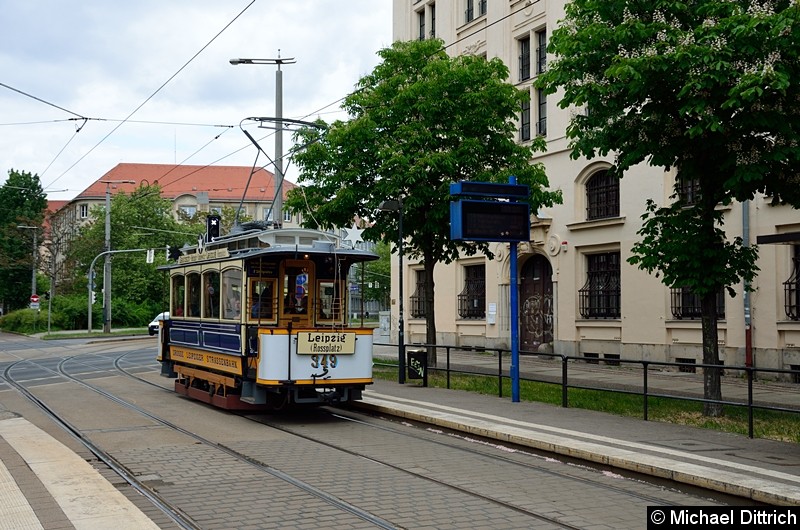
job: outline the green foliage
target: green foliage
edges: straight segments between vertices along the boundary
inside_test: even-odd
[[[653,200],[648,200],[642,228],[637,232],[644,238],[632,246],[633,255],[627,261],[651,273],[657,270],[656,276],[663,273],[663,283],[670,287],[686,287],[692,292],[700,296],[717,294],[720,287],[726,287],[730,296],[734,297],[736,293],[731,286],[737,284],[742,277],[747,283],[752,282],[758,269],[756,265],[757,248],[745,245],[739,236],[728,242],[724,233],[717,225],[722,225],[723,220],[722,211],[713,210],[713,221],[710,229],[705,229],[701,224],[702,218],[693,209],[683,207],[679,204],[659,209]],[[685,234],[694,235],[687,238]]]
[[[11,332],[27,334],[46,331],[47,327],[47,311],[38,311],[30,309],[20,309],[6,314],[0,318],[0,329]]]
[[[304,148],[293,156],[300,170],[299,187],[289,192],[285,206],[288,211],[301,212],[306,226],[328,228],[350,226],[355,218],[372,220],[362,236],[369,241],[398,242],[401,218],[405,255],[421,259],[425,266],[427,342],[435,342],[434,290],[433,269],[438,262],[450,263],[461,255],[488,251],[488,245],[452,241],[449,236],[449,183],[465,180],[504,182],[513,174],[520,184],[530,185],[530,203],[535,207],[560,202],[560,193],[546,190],[548,182],[542,165],[530,163],[534,152],[546,148],[542,138],[525,145],[516,144],[516,119],[522,103],[529,95],[508,83],[509,71],[501,60],[470,56],[450,57],[443,49],[441,40],[431,40],[400,42],[378,52],[383,61],[369,74],[360,79],[357,90],[346,97],[343,106],[352,119],[300,131],[297,136]],[[402,212],[378,210],[384,200],[402,201]]]
[[[536,83],[550,93],[563,88],[562,108],[573,106],[589,110],[574,117],[567,131],[575,157],[615,152],[617,175],[640,162],[666,167],[676,166],[686,178],[702,178],[703,189],[714,192],[716,201],[746,200],[758,192],[800,206],[800,149],[797,140],[800,123],[800,46],[800,11],[793,0],[695,0],[622,1],[574,0],[566,4],[566,20],[552,35],[548,50],[557,55]]]
[[[384,242],[379,242],[373,250],[380,256],[378,260],[365,263],[362,263],[359,267],[363,266],[365,270],[364,274],[366,285],[364,292],[365,300],[372,300],[381,302],[384,306],[388,306],[391,284],[391,272],[390,249],[389,245]]]
[[[9,177],[0,188],[0,299],[8,311],[27,306],[31,292],[31,275],[34,257],[33,246],[34,230],[17,228],[20,226],[28,226],[37,227],[37,247],[42,238],[41,227],[47,203],[38,175],[12,169],[8,172]]]
[[[195,244],[198,236],[172,218],[172,203],[160,196],[160,188],[156,185],[142,185],[130,194],[118,193],[111,198],[110,220],[111,250],[143,249],[141,251],[112,254],[112,320],[117,321],[116,311],[125,301],[147,301],[149,310],[168,299],[168,281],[166,275],[156,270],[157,265],[166,263],[166,245],[179,247],[186,243]],[[103,207],[95,207],[90,212],[91,221],[81,229],[79,236],[73,240],[67,259],[73,263],[75,294],[87,293],[87,270],[94,259],[103,252],[105,237],[105,212]],[[98,296],[103,283],[103,257],[95,260],[96,286]],[[145,263],[146,249],[154,249],[154,264]],[[141,318],[136,316],[131,319],[137,323]]]
[[[800,11],[795,0],[666,0],[644,1],[572,0],[565,5],[566,18],[553,33],[548,50],[557,56],[535,83],[547,93],[563,90],[560,107],[579,107],[567,129],[573,158],[615,154],[614,174],[621,178],[625,171],[639,163],[676,169],[680,179],[698,182],[701,201],[689,208],[679,202],[660,209],[650,200],[631,263],[649,271],[659,270],[668,286],[685,286],[701,297],[704,364],[719,364],[716,311],[713,293],[725,286],[732,294],[732,284],[752,280],[756,273],[756,249],[743,247],[741,239],[727,242],[717,205],[752,199],[758,192],[800,208],[800,46]],[[704,370],[706,398],[721,399],[721,388],[717,370]],[[721,406],[707,403],[706,410],[711,415],[722,414]]]

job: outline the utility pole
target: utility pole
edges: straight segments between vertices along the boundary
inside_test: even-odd
[[[243,58],[230,59],[229,63],[233,65],[248,64],[276,64],[278,67],[276,72],[275,117],[276,128],[275,143],[275,158],[273,162],[275,169],[275,183],[276,193],[273,201],[272,212],[273,221],[276,227],[281,227],[283,222],[282,206],[283,182],[283,115],[282,76],[281,64],[292,64],[296,62],[293,58],[280,58],[280,52],[278,58],[257,59]]]
[[[135,181],[129,180],[101,180],[100,182],[106,184],[105,201],[105,240],[104,251],[107,252],[105,258],[103,284],[103,308],[104,312],[103,329],[103,333],[111,333],[111,238],[110,234],[111,230],[110,218],[111,200],[111,184],[135,184]]]

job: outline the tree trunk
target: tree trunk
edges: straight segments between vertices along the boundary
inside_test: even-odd
[[[720,365],[718,338],[716,293],[708,293],[701,298],[702,335],[703,345],[703,364]],[[704,386],[704,399],[720,401],[722,397],[721,386],[721,368],[703,368]],[[723,406],[719,403],[703,402],[703,415],[713,417],[719,417],[723,415]]]
[[[430,345],[435,345],[437,339],[434,306],[434,274],[435,260],[430,256],[424,254],[425,288],[425,296],[424,301],[425,305],[426,325],[426,343]],[[435,366],[437,361],[437,348],[430,346],[428,348],[428,366]]]

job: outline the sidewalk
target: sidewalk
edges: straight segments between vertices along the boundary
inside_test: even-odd
[[[356,406],[374,411],[398,416],[508,443],[512,443],[679,482],[774,505],[800,506],[800,444],[761,439],[704,429],[641,420],[602,413],[529,402],[512,403],[510,399],[452,390],[421,387],[416,381],[403,384],[378,380],[365,391],[363,401]]]

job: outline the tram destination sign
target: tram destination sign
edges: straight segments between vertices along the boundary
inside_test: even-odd
[[[354,354],[355,350],[356,334],[345,332],[326,332],[304,331],[297,334],[297,353],[303,355],[328,354],[338,355],[345,354]]]
[[[450,202],[451,239],[456,240],[488,242],[517,242],[530,240],[530,209],[528,203],[467,200]]]

